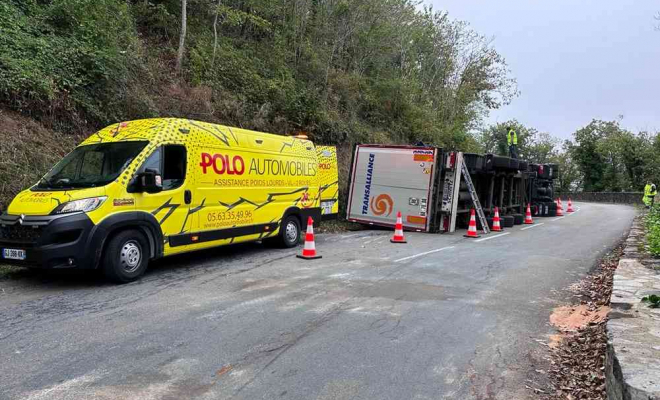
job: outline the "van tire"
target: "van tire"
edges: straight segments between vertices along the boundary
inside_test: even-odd
[[[112,237],[105,248],[102,259],[102,270],[105,277],[109,280],[116,283],[128,283],[136,280],[141,277],[147,268],[149,260],[149,243],[142,233],[136,230],[124,230]]]
[[[301,225],[300,221],[298,217],[293,215],[289,215],[283,220],[277,240],[279,246],[285,248],[291,248],[295,247],[299,244],[301,236]],[[295,233],[291,230],[295,228]]]

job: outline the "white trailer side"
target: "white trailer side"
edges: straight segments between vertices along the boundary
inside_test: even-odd
[[[426,147],[358,145],[355,150],[348,201],[347,220],[357,222],[392,227],[396,224],[397,211],[402,213],[404,229],[429,232],[431,206],[433,202],[433,187],[440,150],[436,148]]]

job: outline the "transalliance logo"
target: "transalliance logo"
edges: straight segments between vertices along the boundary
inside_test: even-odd
[[[368,214],[369,208],[369,204],[373,171],[374,162],[375,158],[375,154],[371,153],[369,156],[369,162],[368,160],[366,179],[364,193],[362,209],[362,214],[364,215]]]
[[[385,194],[381,194],[376,197],[371,199],[371,209],[374,215],[380,216],[386,213],[388,217],[393,209],[393,199],[389,195]]]

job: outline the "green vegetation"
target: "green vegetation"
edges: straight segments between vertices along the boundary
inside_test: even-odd
[[[0,265],[0,279],[6,278],[10,278],[12,275],[21,270],[21,268],[17,267],[10,266],[4,265]]]
[[[651,209],[646,217],[645,226],[646,224],[646,238],[649,248],[650,253],[655,256],[660,256],[660,206],[655,206]]]
[[[652,295],[642,298],[642,302],[644,302],[649,303],[649,307],[652,308],[660,308],[660,296],[655,295]]]
[[[509,78],[504,60],[490,46],[488,41],[469,29],[466,24],[450,20],[446,14],[419,10],[411,0],[308,1],[298,0],[188,0],[181,76],[176,74],[172,65],[179,45],[181,0],[9,0],[0,4],[0,92],[2,103],[40,118],[47,118],[68,128],[80,120],[99,126],[122,120],[169,113],[232,123],[284,133],[304,129],[321,141],[364,140],[378,134],[392,141],[430,140],[442,145],[463,145],[471,139],[465,132],[489,110],[507,102],[516,94],[514,81]],[[165,98],[182,96],[207,105],[202,109],[174,106]]]
[[[477,127],[489,111],[509,102],[518,92],[503,58],[490,46],[490,41],[471,30],[466,23],[453,20],[445,13],[419,8],[415,0],[10,0],[0,2],[0,108],[16,111],[40,122],[66,143],[114,122],[155,116],[178,116],[283,134],[305,131],[318,143],[347,144],[358,142],[408,143],[422,141],[445,147],[478,150],[478,142],[468,132]],[[0,203],[5,203],[18,189],[13,185],[0,191]],[[29,171],[33,180],[46,171],[40,166]],[[6,170],[0,170],[0,182],[6,182],[10,176]],[[15,149],[22,154],[36,150],[25,146]]]
[[[521,156],[535,162],[560,163],[560,190],[641,190],[646,179],[660,178],[660,140],[652,134],[627,132],[616,122],[595,121],[574,133],[574,140],[560,143],[548,134],[514,121],[483,127],[488,112],[510,102],[519,93],[503,58],[486,38],[471,30],[467,23],[451,19],[446,13],[422,8],[413,0],[7,0],[0,2],[0,139],[0,209],[21,189],[31,184],[84,136],[113,122],[158,116],[176,116],[283,134],[306,132],[317,143],[340,145],[340,160],[349,162],[348,150],[353,143],[428,143],[461,151],[507,153],[504,128],[510,123],[518,129]]]
[[[559,165],[560,175],[557,185],[558,190],[563,193],[582,190],[600,192],[642,191],[648,179],[660,185],[660,136],[656,133],[642,132],[634,133],[621,127],[619,121],[606,121],[594,120],[586,126],[579,129],[573,134],[573,140],[567,140],[561,143],[551,135],[523,125],[514,120],[490,126],[480,132],[479,141],[485,151],[503,154],[508,154],[506,142],[506,126],[513,126],[518,133],[519,151],[521,158],[537,163],[555,163]]]

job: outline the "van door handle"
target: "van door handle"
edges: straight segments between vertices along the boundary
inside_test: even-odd
[[[257,139],[254,141],[258,144],[263,144],[263,140],[259,139]]]
[[[191,204],[192,200],[192,194],[190,190],[185,190],[184,195],[184,200],[185,204]]]

